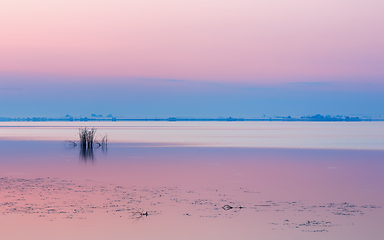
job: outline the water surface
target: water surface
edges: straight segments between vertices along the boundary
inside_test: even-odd
[[[2,234],[6,239],[184,239],[304,239],[380,239],[384,236],[383,223],[384,190],[382,138],[383,125],[377,123],[255,123],[156,123],[83,123],[20,123],[2,123],[0,129],[0,205],[0,223]],[[90,155],[81,153],[80,149],[67,144],[65,140],[76,140],[77,128],[82,126],[96,126],[101,135],[108,134],[110,141],[108,148],[95,148]]]

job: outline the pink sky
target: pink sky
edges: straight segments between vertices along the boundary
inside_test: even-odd
[[[61,0],[6,0],[1,2],[0,13],[0,73],[49,74],[75,76],[129,77],[260,83],[268,83],[329,80],[338,79],[377,82],[384,77],[384,1],[380,0],[359,1],[355,0],[293,0],[289,1],[267,0],[212,0],[208,1],[144,0],[136,1],[114,0],[79,0],[75,1]]]

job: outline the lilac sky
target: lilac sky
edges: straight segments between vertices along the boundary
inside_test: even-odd
[[[256,117],[264,115],[352,114],[381,114],[384,106],[384,0],[293,0],[289,1],[265,0],[211,0],[207,1],[145,0],[136,1],[112,0],[3,0],[0,5],[0,116],[40,116],[85,115],[93,113],[133,117],[163,117],[174,116],[197,117]]]

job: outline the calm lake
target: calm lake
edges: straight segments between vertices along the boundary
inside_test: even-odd
[[[0,122],[0,227],[2,239],[197,239],[297,239],[346,239],[384,239],[384,122],[368,122],[320,123],[314,122]],[[85,152],[68,141],[78,141],[78,131],[80,127],[97,128],[97,139],[108,136],[108,145]]]

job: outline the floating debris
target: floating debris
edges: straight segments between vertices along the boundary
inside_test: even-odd
[[[222,208],[226,211],[227,211],[233,208],[232,206],[228,205],[224,205]]]
[[[366,212],[381,208],[381,206],[373,205],[358,205],[346,202],[340,203],[307,204],[301,201],[287,201],[243,202],[239,204],[235,195],[230,197],[227,190],[224,195],[221,189],[204,188],[200,189],[188,190],[177,187],[144,187],[117,185],[110,184],[104,185],[95,183],[88,179],[80,184],[72,181],[55,178],[37,178],[33,179],[11,178],[0,178],[0,214],[5,215],[13,214],[32,215],[42,219],[55,220],[57,215],[64,219],[88,219],[93,213],[105,214],[137,220],[161,214],[162,207],[188,208],[195,213],[193,217],[214,218],[233,218],[239,215],[241,209],[246,208],[248,212],[273,212],[274,214],[282,212],[299,213],[306,213],[306,216],[313,216],[311,220],[299,219],[291,219],[283,218],[279,221],[273,221],[270,225],[302,230],[304,232],[327,232],[331,227],[340,226],[340,224],[323,220],[330,214],[340,216],[357,216],[362,215]],[[192,217],[191,211],[187,213],[180,213],[185,216]]]

